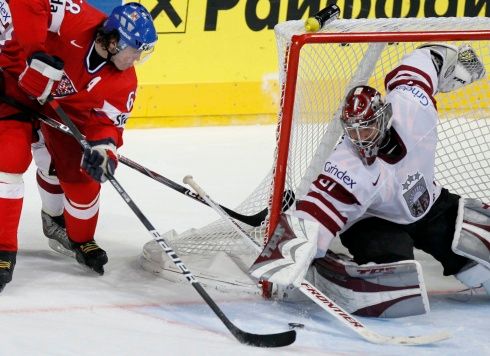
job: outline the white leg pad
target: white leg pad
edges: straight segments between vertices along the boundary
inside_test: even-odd
[[[309,269],[306,278],[342,308],[351,313],[362,316],[393,318],[424,314],[430,311],[429,303],[420,265],[417,261],[411,260],[392,263],[378,264],[371,263],[363,265],[359,265],[344,256],[337,255],[329,251],[323,259],[318,259]],[[274,298],[297,302],[304,300],[293,287],[279,288],[273,293]]]
[[[471,288],[476,288],[482,286],[490,296],[490,270],[483,265],[472,262],[455,275],[457,279],[467,286]]]
[[[469,199],[461,198],[459,202],[459,207],[454,237],[452,245],[452,249],[455,253],[468,258],[490,269],[490,207],[475,199]]]

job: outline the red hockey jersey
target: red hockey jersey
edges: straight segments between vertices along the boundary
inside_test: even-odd
[[[36,51],[42,51],[62,59],[65,64],[65,75],[53,95],[89,141],[111,138],[118,147],[122,145],[122,130],[132,108],[135,97],[137,82],[134,67],[122,72],[110,63],[104,63],[95,68],[89,68],[88,61],[89,56],[94,49],[94,42],[96,30],[107,16],[83,0],[20,0],[10,1],[0,0],[0,13],[2,17],[0,28],[0,67],[16,79],[24,68],[26,58]],[[52,117],[57,117],[47,106],[41,108]]]

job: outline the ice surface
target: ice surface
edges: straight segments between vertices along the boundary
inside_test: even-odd
[[[445,329],[454,334],[451,339],[432,346],[406,347],[372,345],[362,340],[313,304],[289,304],[266,301],[258,297],[208,291],[236,325],[249,332],[266,333],[286,330],[289,322],[305,323],[305,328],[298,331],[297,343],[285,348],[272,350],[255,348],[238,344],[190,285],[170,283],[141,269],[137,260],[143,245],[152,238],[108,182],[104,184],[100,217],[96,240],[108,251],[109,259],[104,277],[85,270],[73,260],[50,250],[41,230],[40,205],[32,167],[24,177],[26,185],[25,201],[19,234],[20,248],[13,280],[0,295],[0,355],[305,355],[388,355],[412,353],[418,355],[490,355],[490,343],[486,342],[490,329],[490,299],[486,296],[458,302],[443,293],[458,288],[453,278],[442,278],[436,262],[423,254],[417,255],[422,259],[427,283],[431,292],[431,314],[394,320],[361,319],[365,324],[376,332],[389,335],[425,334]],[[229,207],[235,206],[255,187],[270,168],[276,128],[269,126],[142,130],[127,130],[122,154],[179,183],[185,174],[192,174],[198,183],[217,201]],[[206,224],[217,217],[212,210],[122,165],[115,176],[160,233],[174,228],[179,232]]]

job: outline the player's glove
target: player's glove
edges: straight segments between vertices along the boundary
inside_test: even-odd
[[[106,174],[113,175],[117,166],[118,161],[117,158],[116,148],[111,140],[103,140],[105,141],[92,142],[92,147],[89,149],[85,149],[82,158],[81,167],[94,179],[102,183],[107,180]]]
[[[44,104],[49,96],[56,88],[62,77],[64,64],[60,58],[53,56],[51,56],[43,52],[36,52],[28,59],[26,68],[19,77],[19,86],[31,97],[37,99],[40,104]]]

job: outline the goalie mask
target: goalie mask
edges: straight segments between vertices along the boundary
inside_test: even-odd
[[[341,114],[341,123],[346,135],[360,154],[361,158],[365,164],[372,164],[377,155],[381,144],[386,135],[387,131],[391,125],[392,109],[390,103],[385,104],[379,92],[374,88],[367,86],[357,86],[350,90],[346,97]]]
[[[105,33],[117,32],[118,36],[118,42],[116,48],[116,55],[124,51],[124,55],[132,55],[137,58],[137,62],[142,62],[146,60],[153,51],[155,45],[158,39],[151,15],[146,8],[138,3],[132,2],[115,8],[103,24],[102,31]]]

